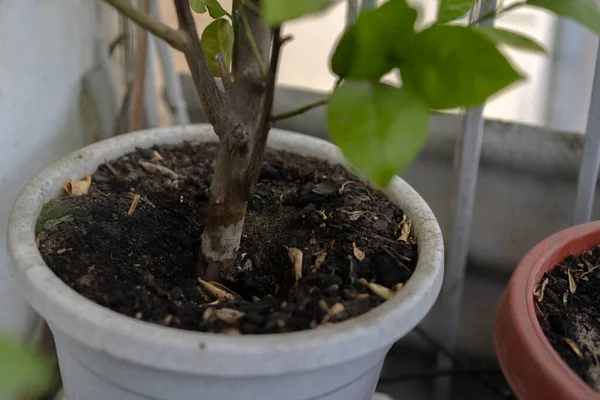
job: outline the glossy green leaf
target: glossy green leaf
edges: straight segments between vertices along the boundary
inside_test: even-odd
[[[596,35],[600,35],[600,8],[595,0],[527,0],[527,4],[548,10],[562,17],[572,19],[594,32]]]
[[[412,162],[424,144],[428,129],[429,113],[425,104],[408,90],[370,81],[360,81],[346,80],[332,94],[327,110],[327,123],[332,140],[340,147],[347,160],[362,174],[380,186],[386,186],[394,175],[400,172]]]
[[[496,47],[495,43],[482,33],[469,27],[446,25],[435,25],[417,34],[409,50],[402,55],[401,72],[404,85],[423,99],[431,109],[447,109],[480,105],[490,96],[522,78],[505,57]]]
[[[376,9],[362,12],[357,19],[355,23],[348,28],[339,42],[331,60],[332,71],[342,78],[376,80],[389,71],[397,64],[396,55],[402,52],[402,48],[408,45],[415,35],[414,27],[417,17],[417,11],[410,7],[405,0],[391,0]]]
[[[207,10],[206,4],[206,0],[190,0],[190,3],[191,7],[194,12],[202,14],[206,12]]]
[[[218,19],[222,17],[227,16],[231,19],[231,16],[220,4],[218,0],[205,0],[206,4],[206,8],[207,8],[210,15],[213,19]]]
[[[261,3],[263,18],[266,23],[271,26],[277,26],[286,21],[323,10],[334,3],[332,0],[262,0]]]
[[[24,391],[29,392],[38,392],[47,388],[51,381],[52,377],[52,371],[48,364],[38,357],[20,343],[10,338],[4,334],[0,334],[0,395],[9,393],[13,395]]]
[[[478,26],[473,28],[483,33],[493,41],[498,44],[503,44],[523,50],[542,53],[546,54],[547,52],[545,48],[534,40],[521,34],[520,33],[490,26]]]
[[[220,77],[220,72],[216,60],[217,53],[221,53],[223,57],[226,66],[230,67],[233,48],[234,36],[232,24],[227,20],[222,18],[214,21],[207,26],[203,32],[201,40],[201,44],[209,64],[211,72],[215,77]]]
[[[472,9],[475,4],[476,4],[477,0],[441,0],[439,5],[437,22],[441,24],[455,20],[464,16]]]

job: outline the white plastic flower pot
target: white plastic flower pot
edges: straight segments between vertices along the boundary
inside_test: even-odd
[[[65,182],[93,172],[100,164],[141,147],[186,141],[217,141],[212,128],[206,124],[136,132],[100,142],[76,152],[48,167],[27,185],[15,203],[10,220],[7,244],[10,270],[18,288],[41,316],[46,319],[54,334],[67,400],[139,400],[143,399],[178,400],[200,399],[221,400],[368,400],[373,394],[385,356],[392,344],[415,327],[429,311],[438,295],[443,277],[443,242],[440,229],[432,212],[420,196],[400,178],[394,178],[387,192],[391,200],[401,207],[412,221],[419,248],[417,269],[403,289],[390,300],[359,317],[319,329],[281,334],[232,336],[185,331],[151,324],[122,315],[100,306],[78,294],[59,279],[45,264],[36,246],[34,228],[43,203],[57,195]],[[269,139],[269,147],[321,158],[335,163],[343,162],[339,150],[328,142],[307,136],[273,129]]]

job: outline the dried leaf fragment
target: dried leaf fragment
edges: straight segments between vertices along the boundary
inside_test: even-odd
[[[71,219],[71,215],[66,215],[62,217],[57,219],[52,220],[48,220],[44,225],[44,229],[48,230],[64,222],[70,221]]]
[[[366,213],[363,211],[356,211],[348,212],[350,211],[341,210],[341,211],[346,213],[349,215],[349,219],[352,221],[357,221],[360,217],[364,215]]]
[[[540,286],[538,284],[534,290],[534,296],[539,303],[543,300],[544,294],[545,289],[549,281],[550,280],[546,277]]]
[[[570,270],[567,271],[569,286],[569,290],[573,295],[576,291],[576,285],[573,277]]]
[[[540,318],[544,317],[544,315],[539,306],[537,302],[534,302],[536,316],[540,317]]]
[[[169,178],[174,180],[183,178],[183,176],[178,174],[170,169],[164,166],[159,165],[143,161],[140,161],[139,164],[147,171],[151,173],[158,173],[163,175]]]
[[[326,251],[320,252],[322,253],[317,254],[315,261],[314,266],[315,269],[319,269],[325,260],[327,256],[327,252]]]
[[[82,286],[90,286],[94,279],[94,276],[89,274],[86,274],[77,280],[77,283]]]
[[[209,307],[204,311],[203,316],[203,320],[211,321],[216,319],[216,311],[214,307]]]
[[[316,210],[316,213],[320,215],[323,220],[327,220],[327,217],[324,211],[318,210]]]
[[[65,192],[71,196],[80,196],[84,195],[88,193],[91,185],[92,179],[90,175],[86,172],[84,180],[76,181],[70,180],[62,186]]]
[[[217,282],[212,281],[208,282],[198,278],[201,289],[203,289],[210,298],[219,301],[234,301],[239,298],[242,298],[238,294],[234,292]]]
[[[333,305],[327,309],[326,308],[326,313],[321,322],[323,323],[320,325],[326,324],[330,321],[331,317],[332,317],[345,311],[345,309],[344,305],[338,302]]]
[[[341,313],[345,311],[345,309],[344,305],[338,302],[331,306],[327,312],[327,314],[331,316],[334,315]]]
[[[394,296],[395,292],[388,288],[379,284],[370,282],[363,278],[359,278],[359,283],[366,287],[374,294],[386,300],[390,300]]]
[[[356,299],[360,301],[369,299],[369,297],[370,297],[368,293],[361,293],[356,296]]]
[[[401,223],[401,234],[398,240],[407,243],[409,242],[410,238],[411,231],[412,225],[411,221],[406,218],[406,216],[405,215]]]
[[[355,243],[353,243],[353,251],[354,255],[359,262],[363,261],[365,258],[365,253],[357,247]]]
[[[399,283],[393,286],[393,290],[397,293],[398,292],[403,288],[405,284],[403,283]]]
[[[153,153],[153,160],[158,161],[163,161],[164,159],[160,153],[156,150],[153,150],[152,155]]]
[[[127,213],[127,215],[131,216],[137,207],[140,201],[140,197],[141,198],[139,194],[135,194],[132,201],[131,205]]]
[[[332,180],[328,180],[318,184],[314,187],[312,191],[317,194],[324,195],[332,194],[333,193],[338,190],[339,185],[334,181]]]
[[[303,255],[302,251],[296,248],[289,248],[288,250],[288,254],[289,258],[293,265],[295,276],[295,280],[298,281],[302,276],[302,269]]]
[[[156,206],[146,197],[142,195],[138,195],[140,196],[140,200],[146,204],[152,207],[152,208],[156,208]],[[132,192],[127,192],[124,196],[132,200],[135,198],[136,194]]]
[[[241,311],[229,308],[216,309],[215,314],[217,318],[227,323],[233,324],[243,317],[245,313]]]
[[[346,186],[350,184],[354,184],[357,182],[351,181],[345,181],[338,190],[338,194],[342,195],[344,191]]]
[[[569,338],[563,338],[563,339],[572,350],[579,358],[583,359],[583,355],[581,351],[578,347],[574,341]]]

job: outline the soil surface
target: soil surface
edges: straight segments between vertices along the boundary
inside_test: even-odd
[[[600,392],[600,244],[578,256],[569,256],[558,265],[550,274],[546,274],[534,292],[535,302],[538,307],[538,318],[543,330],[551,344],[573,371],[594,389]]]
[[[203,227],[216,145],[192,142],[137,151],[100,166],[93,175],[89,192],[80,196],[64,194],[45,204],[37,228],[39,249],[51,269],[72,288],[89,299],[120,313],[149,322],[189,330],[235,334],[259,334],[306,330],[356,317],[381,304],[386,296],[393,295],[411,275],[416,265],[417,246],[411,235],[410,220],[381,193],[366,186],[340,166],[284,152],[267,151],[256,193],[249,204],[238,263],[245,270],[236,282],[224,282],[226,295],[198,282],[194,273]],[[294,266],[301,252],[302,275],[297,281]],[[65,191],[77,190],[78,182],[74,182]]]

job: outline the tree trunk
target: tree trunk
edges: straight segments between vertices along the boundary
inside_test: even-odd
[[[271,114],[279,53],[282,42],[279,35],[279,29],[273,30],[275,41],[271,31],[253,10],[259,9],[260,0],[245,0],[245,4],[252,3],[254,7],[244,7],[241,0],[234,0],[233,17],[235,44],[233,66],[224,65],[222,55],[218,58],[224,90],[218,87],[212,75],[200,42],[188,0],[174,0],[180,29],[175,30],[134,8],[128,0],[104,0],[126,16],[184,53],[206,117],[218,136],[220,141],[210,193],[205,229],[203,233],[197,272],[198,276],[206,280],[236,280],[240,271],[237,258],[248,202],[254,194],[271,124]],[[272,51],[269,57],[272,42]]]
[[[213,124],[220,141],[210,193],[206,224],[203,234],[197,274],[205,280],[236,280],[241,270],[237,262],[237,257],[243,230],[247,204],[254,194],[264,153],[270,123],[269,118],[264,116],[271,113],[271,105],[267,103],[269,87],[269,77],[261,70],[258,55],[265,65],[269,59],[269,51],[271,43],[271,30],[260,22],[260,17],[249,10],[234,7],[234,23],[243,24],[239,13],[244,13],[254,41],[256,45],[253,52],[251,43],[242,26],[236,26],[237,36],[233,71],[234,83],[227,73],[228,65],[221,68],[224,72],[222,77],[226,94],[223,108],[226,112],[220,124]]]

